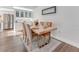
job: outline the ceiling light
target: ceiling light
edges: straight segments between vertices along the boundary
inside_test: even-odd
[[[1,8],[0,7],[0,11],[15,11],[13,9]]]
[[[20,7],[13,7],[14,9],[18,9],[30,11],[32,11],[34,10],[26,8]]]

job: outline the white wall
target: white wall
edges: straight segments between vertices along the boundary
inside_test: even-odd
[[[56,39],[57,37],[58,39],[70,44],[75,45],[73,46],[79,47],[79,7],[75,6],[57,6],[57,9],[56,14],[45,15],[41,15],[41,10],[48,7],[49,6],[42,6],[41,8],[41,6],[37,8],[34,10],[34,18],[39,19],[49,19],[47,20],[53,19],[51,20],[55,21],[56,25],[57,23],[58,31],[55,35]]]

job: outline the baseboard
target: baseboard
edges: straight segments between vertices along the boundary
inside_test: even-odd
[[[53,38],[62,42],[64,42],[75,47],[79,48],[79,43],[77,43],[67,39],[66,41],[66,38],[63,38],[56,36],[51,35],[52,38],[53,36]]]

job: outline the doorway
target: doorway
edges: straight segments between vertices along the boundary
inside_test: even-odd
[[[3,21],[4,19],[3,24],[3,30],[13,30],[14,28],[14,15],[12,14],[4,14],[3,17]]]

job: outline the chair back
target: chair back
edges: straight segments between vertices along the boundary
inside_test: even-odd
[[[25,46],[27,49],[27,51],[31,51],[32,49],[32,34],[29,24],[26,24],[26,22],[23,23],[24,32],[25,34],[24,33],[25,37],[25,38],[24,42]]]

